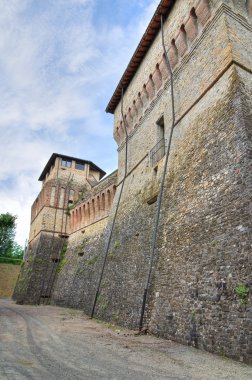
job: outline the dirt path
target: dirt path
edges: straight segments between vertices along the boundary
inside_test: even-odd
[[[79,311],[49,306],[27,306],[15,305],[12,301],[0,300],[0,379],[18,380],[29,379],[57,380],[62,379],[81,379],[94,380],[98,379],[117,380],[140,380],[170,379],[174,380],[187,379],[211,379],[218,380],[225,379],[252,380],[252,368],[248,366],[225,359],[168,341],[148,336],[135,336],[132,331],[119,329],[101,324],[89,319]]]

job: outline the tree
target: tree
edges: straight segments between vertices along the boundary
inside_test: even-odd
[[[15,222],[17,217],[8,213],[4,214],[0,214],[0,256],[4,257],[8,257],[12,256],[12,252],[14,245],[15,230],[16,226]]]
[[[24,255],[24,250],[20,245],[15,242],[14,241],[12,248],[10,252],[10,257],[12,257],[16,259],[22,259]]]

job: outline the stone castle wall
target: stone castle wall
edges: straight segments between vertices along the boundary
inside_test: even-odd
[[[41,193],[38,198],[44,203],[40,210],[31,222],[30,237],[27,255],[22,267],[17,285],[14,294],[14,298],[20,303],[37,303],[46,302],[50,299],[56,277],[61,279],[61,272],[64,273],[63,268],[68,268],[71,260],[65,257],[67,246],[69,246],[69,252],[73,251],[73,257],[78,256],[79,251],[79,247],[83,245],[83,241],[94,245],[95,250],[95,244],[91,240],[97,241],[97,235],[105,229],[109,213],[111,208],[117,180],[117,171],[101,181],[91,189],[86,188],[82,191],[83,183],[73,186],[73,183],[68,183],[56,180],[51,180],[46,183],[42,190],[42,194],[49,194],[42,198]],[[88,219],[84,220],[80,213],[80,220],[74,216],[84,209],[83,205],[92,204],[92,200],[96,200],[95,204],[97,208],[97,197],[101,198],[104,193],[106,209],[90,214]],[[69,200],[74,200],[72,193],[74,187],[74,192],[78,194],[78,199],[71,203],[72,211],[67,208],[69,204]],[[62,290],[71,278],[67,270],[68,281],[64,279]],[[70,219],[71,213],[75,223],[70,227]],[[108,194],[112,195],[108,204]],[[71,230],[71,233],[68,244],[68,235]],[[34,203],[38,205],[39,201]],[[87,260],[94,260],[90,258]]]
[[[29,245],[26,260],[23,262],[18,282],[17,282],[13,297],[18,303],[37,304],[45,302],[49,297],[51,293],[51,288],[55,278],[59,259],[62,255],[62,250],[64,252],[65,238],[60,238],[58,235],[44,232],[41,232]]]
[[[231,67],[198,105],[178,126],[181,135],[170,161],[170,174],[167,181],[167,192],[170,197],[165,197],[162,208],[160,231],[158,241],[156,268],[153,278],[153,292],[150,301],[151,314],[150,327],[154,333],[177,341],[236,358],[251,361],[252,346],[251,333],[252,322],[251,305],[251,227],[251,211],[249,205],[251,194],[251,154],[249,149],[248,128],[243,116],[250,118],[246,100],[243,92],[244,80],[248,75],[240,68]],[[245,306],[234,290],[242,283],[250,290],[250,295]]]
[[[251,175],[251,151],[252,97],[251,26],[245,1],[176,1],[165,23],[165,39],[174,72],[174,87],[176,120],[161,210],[156,252],[147,302],[144,324],[152,333],[183,343],[252,363],[252,322],[251,199],[252,184]],[[150,157],[152,148],[157,144],[159,137],[157,122],[163,117],[166,139],[172,122],[170,80],[164,66],[160,32],[154,41],[125,93],[124,105],[129,135],[127,173],[103,276],[95,313],[97,317],[136,329],[139,324],[144,289],[149,268],[150,248],[157,204],[156,199],[159,191],[164,159],[152,164]],[[50,301],[58,305],[82,308],[87,314],[91,312],[104,258],[105,248],[120,192],[125,165],[125,143],[119,103],[115,111],[114,137],[118,143],[119,162],[117,187],[111,211],[102,218],[98,205],[106,187],[113,189],[114,183],[102,183],[77,204],[71,213],[72,231],[68,240],[67,251],[56,274]],[[93,219],[86,219],[86,206],[96,202],[93,208]],[[248,292],[243,299],[236,290],[243,285]],[[26,287],[25,294],[32,293],[31,284],[37,280],[35,274],[33,280]]]

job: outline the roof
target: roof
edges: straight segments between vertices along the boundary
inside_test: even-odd
[[[161,26],[161,15],[163,15],[164,19],[167,17],[176,1],[177,0],[161,0],[151,20],[132,57],[125,71],[122,76],[120,81],[116,88],[116,89],[107,106],[106,112],[110,113],[114,113],[115,109],[117,106],[121,98],[121,93],[122,87],[125,91],[141,63],[144,57],[159,31]]]
[[[44,179],[51,166],[54,164],[56,157],[59,157],[68,160],[72,160],[77,161],[84,164],[89,164],[91,168],[101,173],[101,178],[107,173],[104,171],[92,162],[90,161],[74,157],[60,154],[56,153],[53,153],[43,170],[38,180],[41,181]]]

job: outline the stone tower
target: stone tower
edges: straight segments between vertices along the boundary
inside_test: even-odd
[[[65,243],[68,238],[70,230],[70,211],[79,200],[89,190],[105,175],[105,172],[93,163],[89,161],[64,155],[53,153],[43,170],[39,178],[42,183],[42,188],[31,208],[31,222],[28,247],[26,256],[26,260],[30,269],[31,261],[33,270],[29,270],[26,276],[26,286],[31,281],[27,281],[27,277],[31,272],[30,279],[33,283],[32,290],[32,300],[37,303],[43,298],[49,298],[51,290],[51,281],[53,281],[58,263],[64,250]],[[18,298],[21,296],[23,302],[24,302],[22,290]],[[35,283],[37,291],[34,293]]]

